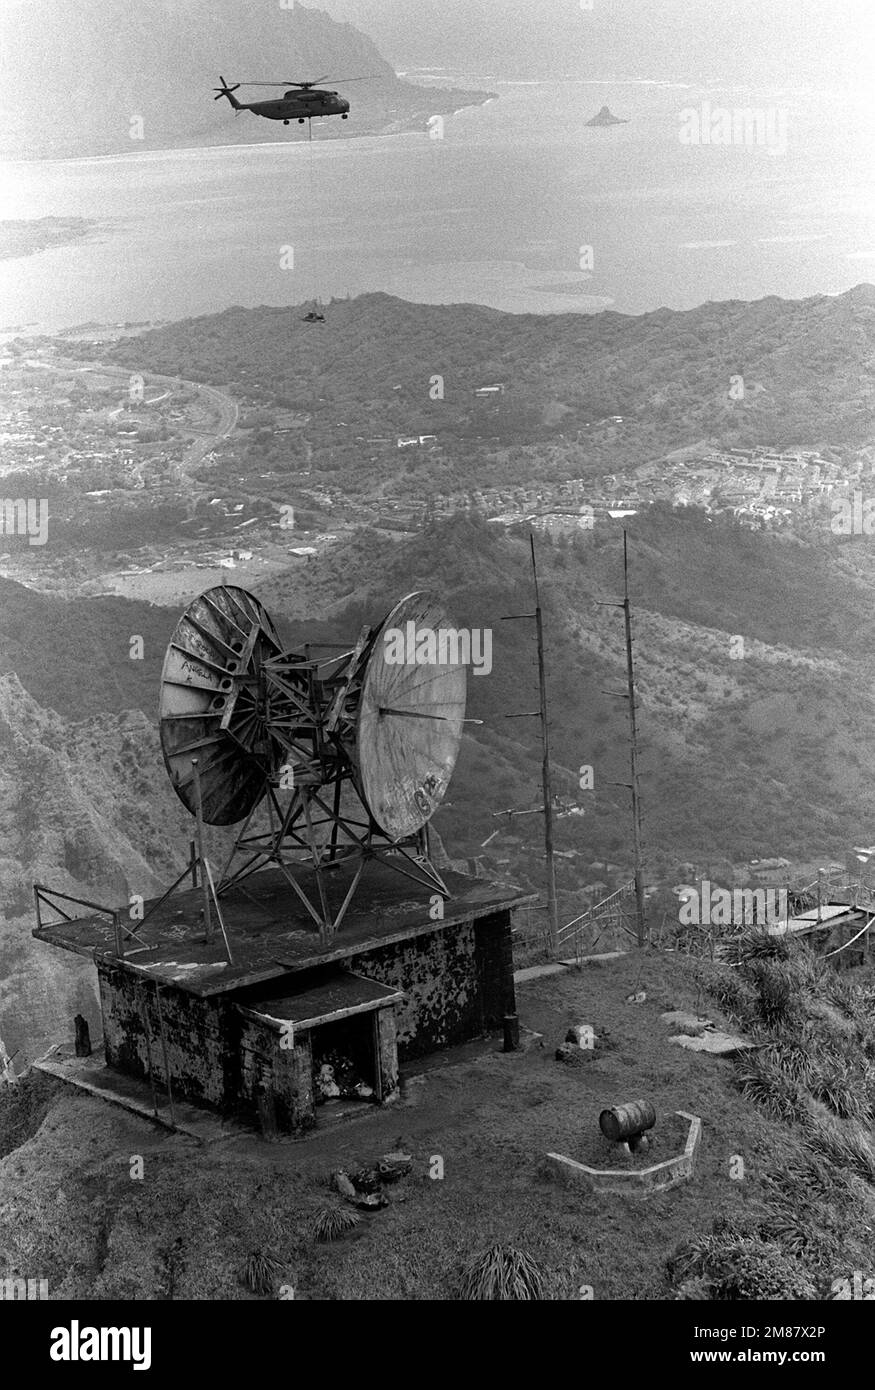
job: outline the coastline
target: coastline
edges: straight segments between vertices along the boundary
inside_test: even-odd
[[[253,149],[261,146],[308,147],[310,142],[306,135],[300,135],[297,125],[285,139],[275,139],[267,128],[261,138],[254,129],[252,140],[230,141],[210,138],[190,145],[191,135],[181,136],[180,141],[168,140],[137,150],[116,147],[101,150],[35,153],[7,152],[0,146],[0,166],[14,170],[17,166],[87,164],[134,160],[166,153],[199,153],[211,150]],[[348,124],[336,129],[329,123],[315,128],[321,132],[312,143],[355,141],[366,138],[387,137],[404,134],[428,134],[428,122],[436,115],[452,117],[469,110],[482,108],[500,99],[500,93],[489,91],[471,91],[454,88],[423,88],[423,95],[448,98],[443,102],[436,100],[393,119],[370,122],[367,128],[358,130]],[[276,123],[258,122],[259,127]]]

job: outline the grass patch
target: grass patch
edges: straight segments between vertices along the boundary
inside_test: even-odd
[[[469,1264],[462,1276],[459,1297],[464,1300],[519,1301],[540,1300],[545,1297],[545,1279],[537,1264],[524,1252],[507,1245],[494,1244]]]

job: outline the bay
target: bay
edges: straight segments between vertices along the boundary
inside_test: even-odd
[[[683,309],[711,300],[838,293],[874,275],[875,209],[872,180],[873,107],[868,93],[804,89],[757,89],[633,80],[498,83],[468,72],[447,77],[496,90],[499,99],[457,113],[428,133],[326,140],[315,127],[312,145],[287,142],[135,153],[114,157],[0,165],[3,218],[85,217],[97,224],[87,239],[28,257],[0,262],[0,328],[28,325],[52,332],[84,322],[158,321],[218,312],[232,305],[283,305],[375,290],[433,303],[475,302],[514,312]],[[683,108],[703,107],[785,112],[787,145],[684,145],[679,135]],[[603,103],[630,123],[601,130],[585,123]]]

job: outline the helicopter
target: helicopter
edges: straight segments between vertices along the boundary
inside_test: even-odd
[[[350,108],[349,102],[335,91],[320,88],[318,84],[330,79],[324,77],[310,81],[298,82],[290,81],[267,83],[242,82],[231,85],[220,75],[221,87],[213,89],[217,94],[213,100],[227,98],[237,114],[245,110],[267,119],[281,121],[287,126],[294,119],[300,124],[318,117],[340,115],[343,120],[347,120]],[[241,87],[286,87],[283,97],[250,103],[242,103],[233,95]],[[356,81],[373,80],[369,78],[352,78],[343,81]]]

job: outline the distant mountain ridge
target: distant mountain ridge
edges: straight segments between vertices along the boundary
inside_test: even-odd
[[[803,4],[798,0],[732,0],[695,7],[686,0],[662,0],[658,7],[646,0],[479,0],[323,0],[331,15],[364,27],[398,66],[443,68],[501,79],[572,76],[591,80],[638,79],[692,83],[777,81],[790,87],[797,81],[825,82],[829,85],[865,80],[871,63],[869,0],[841,0]]]
[[[366,401],[376,410],[381,429],[425,433],[455,424],[469,410],[473,390],[489,381],[505,381],[510,402],[537,421],[555,404],[568,412],[561,424],[567,436],[599,416],[624,415],[622,436],[611,442],[612,467],[640,462],[709,435],[729,444],[761,443],[788,447],[810,443],[861,445],[872,440],[875,411],[875,286],[862,284],[840,295],[785,301],[773,295],[754,302],[710,302],[688,311],[662,309],[636,316],[607,311],[595,314],[513,315],[475,305],[421,305],[377,292],[330,305],[328,331],[315,336],[288,308],[232,308],[220,314],[170,325],[100,352],[126,367],[179,374],[248,392],[253,379],[273,383],[292,397],[317,373],[327,412],[343,407],[345,420],[356,421]],[[445,386],[445,400],[431,406],[423,389],[439,362]],[[742,402],[729,398],[731,379],[740,376],[746,388]]]
[[[129,152],[176,146],[214,145],[305,138],[305,128],[287,128],[244,112],[236,119],[227,105],[213,106],[212,96],[221,73],[229,80],[278,81],[329,78],[328,86],[356,77],[373,78],[349,88],[352,111],[348,122],[319,121],[320,135],[332,137],[425,127],[429,117],[487,99],[488,92],[425,89],[400,80],[369,38],[351,25],[336,23],[324,11],[302,5],[242,5],[236,0],[136,0],[76,0],[75,21],[65,0],[27,0],[26,5],[6,6],[0,20],[0,156],[14,158],[64,157]]]

